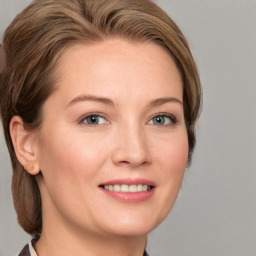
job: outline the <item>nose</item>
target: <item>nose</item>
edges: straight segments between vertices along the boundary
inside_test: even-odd
[[[115,165],[128,166],[132,168],[138,167],[144,165],[149,165],[151,162],[151,156],[147,141],[146,136],[142,129],[139,127],[132,127],[125,129],[123,129],[117,134],[115,146],[113,150],[112,157],[112,161]]]

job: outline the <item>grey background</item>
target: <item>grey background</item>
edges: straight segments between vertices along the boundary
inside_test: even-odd
[[[151,233],[149,237],[148,248],[151,256],[163,256],[171,255],[180,256],[256,256],[256,174],[254,161],[256,154],[256,7],[256,0],[158,0],[157,3],[173,18],[183,31],[189,41],[200,71],[204,92],[204,106],[197,129],[197,146],[194,156],[192,165],[186,172],[182,187],[177,201],[170,215],[159,228]],[[0,256],[14,255],[30,239],[17,224],[16,217],[13,207],[10,189],[11,171],[10,163],[6,148],[1,130],[0,138]],[[28,4],[30,0],[0,0],[0,38],[2,38],[3,31],[16,14]]]

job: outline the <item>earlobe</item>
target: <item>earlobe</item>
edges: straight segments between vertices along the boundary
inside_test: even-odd
[[[39,173],[39,168],[37,168],[37,163],[33,161],[29,161],[31,162],[28,162],[23,166],[26,171],[32,175],[35,175]]]
[[[12,141],[16,156],[19,162],[23,165],[25,170],[32,175],[37,175],[40,171],[40,169],[37,161],[36,152],[36,133],[25,129],[24,123],[21,117],[19,116],[13,116],[11,120],[9,128]]]

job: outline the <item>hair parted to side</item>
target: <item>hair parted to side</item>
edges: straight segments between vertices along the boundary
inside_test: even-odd
[[[19,223],[26,232],[33,235],[41,232],[42,226],[41,200],[40,193],[35,177],[29,174],[17,160],[9,132],[9,124],[12,117],[18,114],[23,120],[27,129],[35,130],[39,128],[42,121],[41,114],[42,106],[54,89],[54,73],[56,64],[63,51],[69,46],[76,43],[92,44],[114,37],[119,37],[136,42],[154,42],[161,45],[167,49],[173,57],[183,77],[183,90],[184,112],[187,129],[189,145],[189,163],[195,143],[195,124],[200,111],[201,99],[201,86],[197,68],[186,40],[181,31],[168,15],[150,0],[36,0],[17,16],[7,29],[4,36],[3,45],[5,52],[5,58],[6,67],[0,75],[0,107],[3,127],[6,141],[13,167],[12,189],[14,204],[18,217]]]

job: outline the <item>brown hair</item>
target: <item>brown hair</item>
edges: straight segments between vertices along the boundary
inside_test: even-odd
[[[0,44],[0,73],[4,71],[5,67],[5,54],[3,46]]]
[[[40,194],[35,177],[27,173],[16,158],[9,131],[9,125],[11,118],[15,115],[20,115],[28,129],[38,129],[42,120],[40,113],[42,106],[54,88],[54,67],[65,48],[74,43],[81,42],[90,43],[102,41],[110,37],[121,37],[134,41],[150,41],[158,43],[167,49],[175,60],[183,78],[183,90],[184,112],[187,129],[189,145],[189,162],[195,143],[195,123],[199,115],[201,98],[201,87],[198,72],[187,42],[181,31],[165,12],[149,0],[36,0],[15,18],[5,32],[3,44],[6,52],[6,68],[0,75],[0,108],[5,137],[12,163],[13,169],[12,189],[15,208],[18,216],[18,221],[25,231],[31,234],[40,233],[42,227],[41,204]]]

